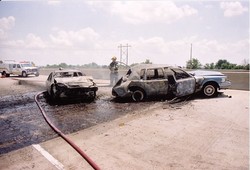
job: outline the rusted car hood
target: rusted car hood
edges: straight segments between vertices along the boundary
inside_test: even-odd
[[[224,76],[224,74],[220,72],[214,71],[200,70],[196,70],[192,71],[188,71],[188,73],[192,74],[194,76]]]
[[[88,87],[92,85],[93,85],[93,81],[91,80],[93,80],[91,76],[83,76],[79,77],[75,77],[61,78],[58,78],[60,77],[54,79],[58,82],[56,83],[62,83],[70,86],[75,85],[81,86],[82,87],[86,87],[84,86]]]

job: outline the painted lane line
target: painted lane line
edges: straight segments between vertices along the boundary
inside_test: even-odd
[[[50,154],[45,150],[38,144],[33,144],[32,146],[38,151],[50,162],[59,170],[64,170],[64,167],[62,163],[61,163]]]

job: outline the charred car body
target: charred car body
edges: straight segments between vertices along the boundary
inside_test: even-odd
[[[80,71],[78,70],[56,70],[58,71],[51,72],[48,77],[46,81],[46,86],[48,94],[54,99],[63,98],[73,98],[94,99],[96,96],[96,92],[98,88],[93,80],[92,76],[87,76]]]
[[[211,71],[201,71],[197,70],[189,73],[180,68],[165,65],[145,64],[141,64],[133,67],[129,69],[126,75],[122,77],[112,89],[112,95],[119,98],[130,97],[135,101],[141,101],[148,97],[155,96],[162,96],[173,95],[176,97],[181,97],[192,94],[197,92],[201,92],[207,97],[215,97],[218,93],[218,89],[224,89],[228,88],[231,84],[231,82],[227,81],[227,77],[223,74],[219,72]]]

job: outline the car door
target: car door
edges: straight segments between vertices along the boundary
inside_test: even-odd
[[[176,97],[180,97],[192,94],[195,92],[195,84],[196,86],[195,78],[187,73],[183,70],[179,69],[172,69],[174,76],[176,80],[176,91],[175,93]]]
[[[145,84],[145,90],[148,96],[149,95],[163,95],[167,94],[168,90],[168,81],[164,74],[164,72],[162,68],[155,68],[151,69],[147,69],[146,71]]]

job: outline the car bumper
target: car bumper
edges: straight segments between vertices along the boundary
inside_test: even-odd
[[[96,87],[92,87],[94,88],[74,88],[61,90],[57,91],[58,97],[63,98],[71,98],[86,97],[86,98],[91,97],[95,97],[96,93],[96,91],[99,89]]]
[[[131,92],[126,90],[126,89],[119,87],[114,87],[112,90],[112,95],[116,97],[122,97],[120,98],[129,97],[133,94]]]
[[[231,86],[231,82],[230,81],[227,81],[220,83],[219,87],[221,88],[219,89],[226,89],[230,87]]]

